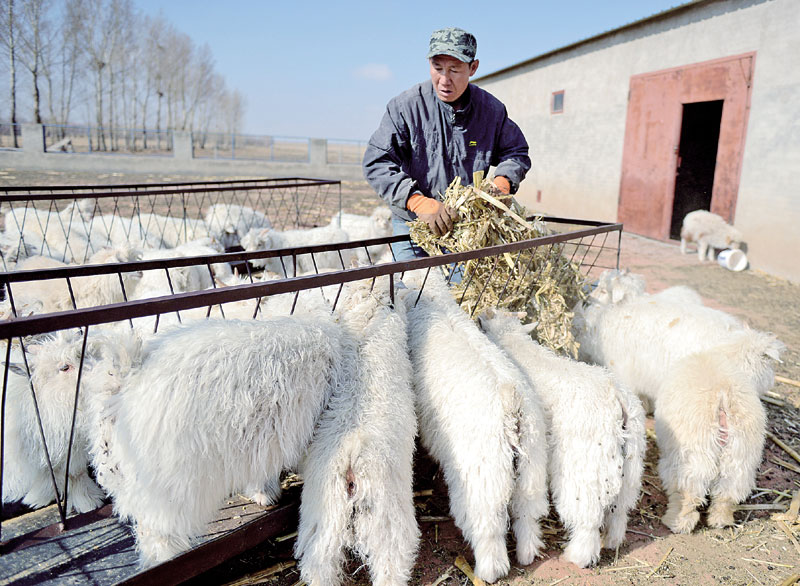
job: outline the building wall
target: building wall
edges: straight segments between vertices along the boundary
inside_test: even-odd
[[[751,267],[800,282],[800,117],[800,71],[796,57],[800,52],[800,3],[796,0],[711,0],[696,3],[540,57],[477,80],[477,84],[494,94],[507,105],[510,116],[520,125],[530,145],[533,169],[521,186],[519,199],[532,210],[563,216],[613,221],[617,218],[628,93],[630,76],[756,51],[751,104],[734,223],[746,236]],[[564,113],[550,114],[551,93],[564,89]]]

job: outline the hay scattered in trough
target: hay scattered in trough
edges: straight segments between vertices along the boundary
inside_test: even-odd
[[[466,312],[476,318],[487,307],[498,307],[512,311],[524,311],[527,317],[524,322],[539,322],[534,333],[539,342],[555,351],[577,357],[578,344],[571,332],[573,314],[571,308],[585,297],[584,288],[585,277],[581,274],[578,266],[563,254],[563,244],[553,244],[496,257],[479,258],[462,263],[463,277],[460,284],[453,284],[451,290]],[[515,202],[509,207],[492,195],[492,182],[476,173],[474,184],[480,187],[462,185],[458,176],[444,193],[443,203],[459,211],[459,220],[450,232],[440,237],[434,235],[426,223],[418,219],[409,223],[412,240],[431,256],[442,255],[444,251],[461,252],[502,244],[531,239],[549,234],[539,217],[530,222],[525,219],[525,210]],[[447,277],[452,269],[446,265],[443,269]]]

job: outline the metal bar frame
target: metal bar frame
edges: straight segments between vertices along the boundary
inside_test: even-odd
[[[6,340],[6,365],[8,361],[12,340],[72,328],[83,328],[83,351],[90,326],[231,302],[261,298],[284,293],[295,293],[295,303],[300,291],[332,285],[339,285],[339,291],[333,304],[335,309],[344,283],[369,279],[388,276],[391,287],[396,277],[408,271],[460,264],[473,259],[516,253],[519,261],[522,251],[543,246],[551,246],[550,254],[561,254],[564,243],[582,245],[585,238],[592,238],[587,251],[595,247],[594,240],[598,235],[605,235],[593,264],[604,250],[614,248],[605,244],[610,233],[617,231],[616,266],[603,268],[618,268],[621,244],[622,224],[554,218],[548,218],[550,222],[587,226],[581,229],[469,251],[346,269],[340,271],[225,287],[48,314],[33,315],[0,322],[0,340]],[[136,584],[185,580],[284,531],[296,519],[297,502],[290,502],[261,517],[147,571],[131,577],[124,584]],[[280,256],[292,256],[295,261],[299,254],[357,248],[405,240],[407,235],[353,242],[249,253],[231,253],[213,256],[145,261],[115,265],[93,265],[0,274],[0,283],[5,283],[79,276],[171,267]],[[108,515],[108,508],[68,518],[64,512],[58,528],[52,526],[38,530],[37,534],[55,535],[90,515]],[[13,540],[13,548],[20,549],[37,542],[30,534]],[[6,366],[0,408],[4,414],[8,370]],[[67,494],[69,478],[65,478],[63,503],[59,502],[59,509],[68,510]],[[75,401],[76,409],[82,368],[79,367]],[[2,525],[2,503],[0,499],[0,529]],[[4,446],[0,437],[0,457]]]
[[[0,188],[0,193],[6,192],[0,196],[0,205],[4,202],[29,201],[49,201],[74,200],[76,195],[93,198],[119,197],[124,195],[135,196],[237,191],[242,188],[240,183],[245,183],[249,189],[277,189],[289,187],[293,188],[326,185],[341,185],[340,180],[332,180],[297,177],[261,180],[211,182],[144,184],[131,184],[123,186],[105,186],[66,187],[62,186],[46,187],[14,187]],[[63,191],[79,189],[95,189],[101,189],[105,191],[72,193],[68,195],[56,195],[45,191]],[[8,192],[30,190],[25,194]],[[29,193],[34,190],[41,191],[43,193]],[[201,187],[191,187],[199,184]]]

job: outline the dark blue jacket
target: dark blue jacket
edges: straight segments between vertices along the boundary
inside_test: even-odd
[[[495,175],[505,175],[510,181],[514,193],[531,166],[527,143],[520,129],[508,116],[505,106],[491,94],[472,84],[468,86],[467,104],[460,112],[438,98],[430,80],[413,87],[390,101],[379,127],[370,138],[363,161],[365,179],[390,206],[395,216],[408,221],[416,216],[405,207],[408,198],[414,191],[440,200],[455,176],[460,176],[463,184],[472,184],[474,171],[488,172],[490,166],[496,166]]]

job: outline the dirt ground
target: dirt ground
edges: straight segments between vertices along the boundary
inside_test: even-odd
[[[678,585],[789,585],[800,579],[800,521],[774,518],[800,490],[800,464],[771,438],[767,440],[756,489],[736,515],[737,526],[723,530],[709,529],[702,523],[691,535],[672,535],[660,521],[666,504],[656,471],[657,451],[649,418],[648,451],[641,500],[629,520],[628,542],[617,551],[606,551],[595,568],[579,569],[559,558],[566,537],[553,511],[544,524],[547,549],[542,557],[526,568],[513,565],[509,575],[496,584],[514,586],[534,584],[603,585],[673,584]],[[621,267],[646,276],[650,292],[681,283],[700,292],[706,304],[734,314],[755,328],[773,332],[787,346],[775,373],[791,381],[800,381],[800,286],[751,269],[736,274],[713,263],[699,263],[695,254],[681,256],[676,242],[659,242],[625,233],[621,245]],[[449,517],[446,490],[434,466],[421,455],[416,470],[417,506],[422,538],[411,584],[430,586],[470,584],[468,577],[453,565],[459,555],[473,564],[472,552]],[[261,584],[287,586],[298,584],[299,576],[291,555],[292,536],[272,540],[193,580],[189,584]],[[771,435],[800,453],[800,387],[777,381],[767,406]],[[197,177],[110,174],[100,175],[20,172],[0,169],[0,185],[117,183],[175,181]],[[365,183],[343,183],[342,192],[345,211],[367,213],[379,202]],[[348,566],[345,584],[360,586],[370,584],[366,568],[353,560]],[[509,539],[509,550],[513,559],[513,539]]]

